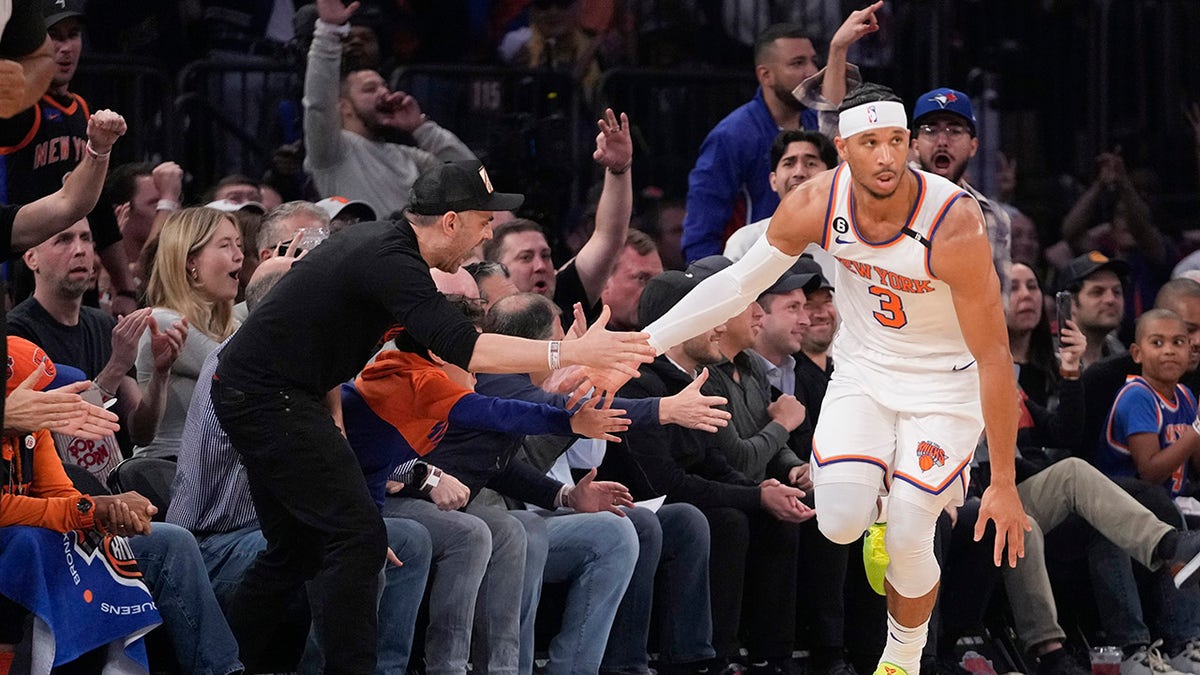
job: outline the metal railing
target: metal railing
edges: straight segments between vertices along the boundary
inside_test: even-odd
[[[594,132],[578,85],[570,75],[555,71],[455,65],[422,65],[398,69],[392,76],[392,87],[414,95],[425,113],[463,140],[485,164],[498,189],[517,190],[527,195],[523,210],[553,231],[562,219],[577,208],[581,197],[581,176],[586,175],[589,162],[582,148],[590,148]]]
[[[92,111],[108,108],[126,117],[128,128],[126,135],[114,148],[114,165],[124,162],[150,160],[171,156],[174,129],[173,108],[174,88],[171,79],[153,60],[108,56],[101,58],[89,58],[81,63],[72,82],[72,90],[84,97]]]
[[[653,185],[663,188],[667,193],[682,196],[686,193],[687,177],[696,159],[701,143],[713,126],[733,110],[751,99],[758,86],[751,71],[667,71],[651,69],[615,69],[605,73],[598,87],[597,104],[628,113],[633,128],[635,151],[635,180],[639,186]]]
[[[210,185],[224,175],[234,172],[256,177],[262,175],[274,150],[281,145],[301,137],[300,99],[302,94],[302,72],[296,63],[265,57],[241,56],[236,58],[205,59],[188,64],[178,75],[173,110],[176,123],[174,139],[179,145],[175,156],[201,186]]]

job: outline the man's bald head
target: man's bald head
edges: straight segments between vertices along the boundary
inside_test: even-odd
[[[484,324],[484,332],[500,334],[537,340],[551,339],[554,335],[560,310],[553,302],[544,296],[534,293],[518,293],[497,300],[489,309]]]

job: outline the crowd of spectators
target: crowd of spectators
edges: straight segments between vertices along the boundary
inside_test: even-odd
[[[888,64],[891,35],[858,32],[836,4],[560,0],[431,3],[238,1],[143,3],[16,0],[0,53],[36,92],[0,99],[8,370],[0,511],[0,673],[80,661],[193,673],[296,672],[713,673],[792,673],[798,649],[814,674],[851,675],[874,667],[885,613],[856,544],[835,544],[820,534],[811,496],[812,435],[835,363],[837,261],[814,250],[727,323],[649,359],[620,338],[655,321],[701,280],[739,259],[767,228],[776,205],[799,185],[839,163],[828,115],[868,70]],[[1193,242],[1159,223],[1151,166],[1131,168],[1121,147],[1099,155],[1058,224],[1032,220],[1056,208],[1023,201],[1016,162],[983,154],[973,99],[943,81],[910,102],[913,167],[954,181],[981,204],[1005,301],[1009,343],[1022,395],[1017,486],[1034,528],[1021,563],[1002,572],[971,534],[988,477],[986,443],[979,446],[965,503],[942,514],[935,545],[943,585],[921,664],[924,672],[961,672],[958,638],[1010,625],[1022,653],[1006,666],[1073,675],[1086,669],[1080,636],[1122,648],[1122,675],[1200,674],[1200,594],[1179,568],[1199,552],[1199,430],[1194,392],[1200,381],[1200,277]],[[301,137],[276,152],[265,174],[244,166],[201,186],[174,157],[108,166],[126,121],[74,92],[83,43],[92,50],[161,58],[165,64],[230,54],[293,58],[303,74]],[[569,73],[598,118],[588,174],[598,177],[580,213],[548,213],[491,184],[489,148],[473,147],[387,80],[398,64],[501,63]],[[603,70],[622,65],[750,69],[760,88],[703,139],[684,195],[638,186],[639,120],[601,106],[596,87]],[[12,561],[35,550],[57,569],[64,544],[79,557],[100,548],[111,583],[68,598],[72,576],[46,576],[47,600]],[[174,481],[157,504],[121,481],[122,463],[166,466]],[[124,585],[144,594],[120,600],[145,616],[101,631],[91,598]],[[985,161],[1006,169],[996,195],[972,187],[970,168]],[[616,391],[605,391],[605,368],[641,373]],[[161,622],[165,646],[145,653],[138,640]],[[1200,163],[1200,108],[1184,112]],[[1070,315],[1056,313],[1054,290],[1069,294]],[[893,10],[873,5],[886,29]]]

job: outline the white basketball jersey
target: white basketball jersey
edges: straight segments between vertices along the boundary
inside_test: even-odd
[[[936,175],[910,169],[917,181],[916,205],[901,232],[888,241],[870,242],[860,234],[855,221],[850,172],[844,162],[835,173],[829,200],[822,245],[837,261],[834,299],[841,321],[832,349],[839,359],[853,359],[894,372],[923,373],[974,370],[972,358],[963,340],[948,285],[936,278],[936,269],[930,269],[930,252],[937,244],[937,231],[952,203],[970,196],[956,185]]]

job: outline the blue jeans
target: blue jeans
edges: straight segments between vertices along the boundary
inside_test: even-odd
[[[404,564],[400,567],[386,566],[378,609],[378,656],[376,672],[382,675],[403,675],[407,668],[416,618],[422,599],[430,564],[432,546],[429,534],[420,523],[397,518],[383,518],[389,546]],[[227,533],[204,536],[199,542],[211,582],[219,602],[225,607],[249,566],[266,546],[266,541],[258,528],[251,527]],[[311,631],[302,664],[306,667],[318,667],[323,660]]]
[[[476,610],[476,598],[492,557],[492,537],[486,524],[476,517],[457,511],[441,511],[432,502],[410,498],[387,498],[383,508],[384,516],[400,516],[420,523],[427,529],[432,549],[432,568],[429,581],[429,615],[425,641],[425,670],[428,675],[461,675],[465,673],[470,651],[472,621]],[[380,614],[381,631],[384,624]],[[515,667],[515,646],[513,650]]]
[[[209,584],[203,560],[194,537],[186,529],[166,523],[154,523],[150,535],[132,537],[128,540],[159,611],[180,665],[184,672],[202,675],[225,675],[243,670],[238,658],[238,646]]]
[[[647,647],[652,609],[656,607],[659,617],[658,647],[660,660],[665,663],[687,663],[712,658],[716,655],[711,645],[712,626],[709,589],[708,564],[710,542],[708,523],[700,510],[689,504],[675,503],[661,506],[656,513],[644,508],[634,508],[625,510],[638,535],[639,554],[632,578],[614,619],[602,665],[601,672],[624,673],[648,673]]]
[[[471,661],[475,670],[493,675],[528,675],[532,669],[532,646],[533,614],[536,610],[536,601],[531,606],[523,591],[526,577],[531,571],[527,555],[529,548],[526,529],[516,516],[521,512],[483,505],[476,499],[466,507],[467,513],[480,519],[487,525],[492,541],[492,555],[479,590],[476,605],[471,652]],[[538,570],[540,587],[540,572],[545,559],[545,545],[543,539],[538,557],[533,564]],[[525,625],[528,625],[529,653],[527,662],[524,649]]]
[[[547,675],[595,673],[599,670],[612,623],[635,567],[639,550],[637,533],[630,520],[607,512],[594,513],[511,511],[525,525],[528,545],[521,628],[521,675],[532,672],[534,644],[533,636],[534,620],[543,582],[568,582],[567,601],[559,632],[550,642]]]

